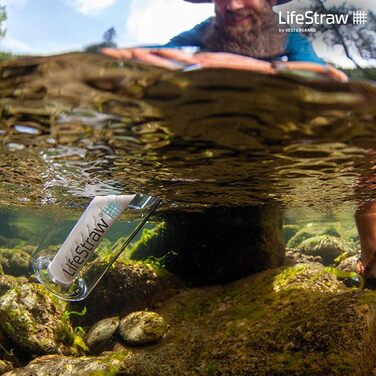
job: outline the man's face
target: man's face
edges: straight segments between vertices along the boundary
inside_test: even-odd
[[[278,0],[214,0],[216,16],[207,30],[203,42],[206,49],[215,52],[228,52],[258,58],[262,58],[276,56],[283,53],[286,39],[286,33],[279,33],[278,17],[273,11],[272,7]]]
[[[226,29],[231,32],[239,32],[257,29],[259,28],[266,13],[271,11],[271,6],[275,1],[269,2],[269,0],[214,0],[215,8],[217,17]]]

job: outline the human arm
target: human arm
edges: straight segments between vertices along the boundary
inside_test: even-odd
[[[328,64],[321,64],[303,61],[281,62],[277,62],[278,64],[271,63],[266,61],[245,56],[228,53],[223,53],[203,52],[192,55],[187,54],[180,50],[167,48],[154,49],[136,48],[130,49],[102,49],[103,53],[114,58],[129,60],[135,59],[139,61],[169,69],[180,69],[185,66],[193,65],[197,65],[202,68],[219,68],[255,71],[270,74],[276,74],[280,71],[293,70],[302,70],[311,71],[325,75],[334,80],[343,82],[347,80],[347,75]]]
[[[197,62],[203,67],[210,68],[224,68],[257,71],[270,74],[276,74],[282,71],[309,71],[325,75],[330,78],[336,81],[345,82],[348,80],[347,76],[342,72],[329,64],[323,64],[307,61],[291,61],[285,62],[279,61],[270,63],[270,62],[265,61],[244,56],[226,53],[199,53],[195,55]]]
[[[376,202],[371,202],[365,204],[356,211],[355,218],[361,246],[361,257],[357,267],[359,272],[368,278],[376,278]]]

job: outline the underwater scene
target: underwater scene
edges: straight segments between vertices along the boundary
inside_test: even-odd
[[[1,137],[0,228],[0,373],[10,375],[371,375],[376,357],[376,294],[357,265],[363,243],[370,242],[374,194],[376,88],[373,81],[329,82],[310,75],[286,73],[272,78],[256,73],[222,70],[170,71],[133,62],[120,62],[101,55],[79,53],[1,62],[0,91]],[[135,194],[161,198],[162,202],[148,211],[126,209],[105,234],[95,221],[93,230],[80,237],[75,256],[66,259],[65,270],[76,286],[58,284],[49,269],[39,272],[38,256],[42,254],[56,255],[64,246],[93,197]],[[81,258],[93,251],[85,266]]]

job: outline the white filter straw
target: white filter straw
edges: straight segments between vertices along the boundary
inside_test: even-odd
[[[52,281],[64,287],[69,287],[77,276],[107,232],[126,208],[128,207],[136,195],[112,195],[108,196],[96,196],[90,203],[49,265],[47,269],[49,275]]]

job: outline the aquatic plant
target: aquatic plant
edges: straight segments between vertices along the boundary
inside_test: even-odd
[[[151,229],[144,229],[139,240],[133,244],[129,251],[129,258],[132,259],[139,259],[139,255],[137,253],[139,249],[143,249],[150,241],[160,235],[163,230],[164,230],[166,226],[165,222],[161,222]]]
[[[151,266],[156,270],[165,269],[170,259],[178,255],[177,254],[177,253],[173,251],[170,251],[161,257],[149,256],[141,260],[144,263]]]
[[[0,342],[0,349],[6,354],[8,358],[10,358],[14,357],[14,351],[15,349],[13,348],[9,350],[4,347],[6,346],[3,346]]]
[[[78,316],[82,316],[86,315],[87,311],[87,309],[88,308],[84,307],[81,312],[73,311],[64,311],[62,318],[62,319],[66,321],[70,319],[70,316],[74,315]]]
[[[81,335],[74,334],[72,346],[77,354],[80,354],[81,350],[84,352],[89,352],[90,350],[88,346],[86,344],[83,339],[82,333],[79,334]]]
[[[333,263],[342,253],[351,254],[352,250],[349,244],[343,240],[337,237],[329,235],[319,235],[317,236],[311,237],[303,241],[299,245],[296,249],[302,253],[307,255],[314,256],[318,256],[322,257],[324,265],[334,264]]]
[[[63,328],[62,339],[71,345],[73,350],[76,355],[82,355],[90,350],[88,346],[85,343],[83,337],[85,336],[86,332],[84,328],[80,326],[76,327],[72,330],[69,324],[70,318],[73,315],[79,316],[83,316],[87,314],[87,309],[88,308],[84,307],[81,312],[73,311],[64,311],[62,316]]]

